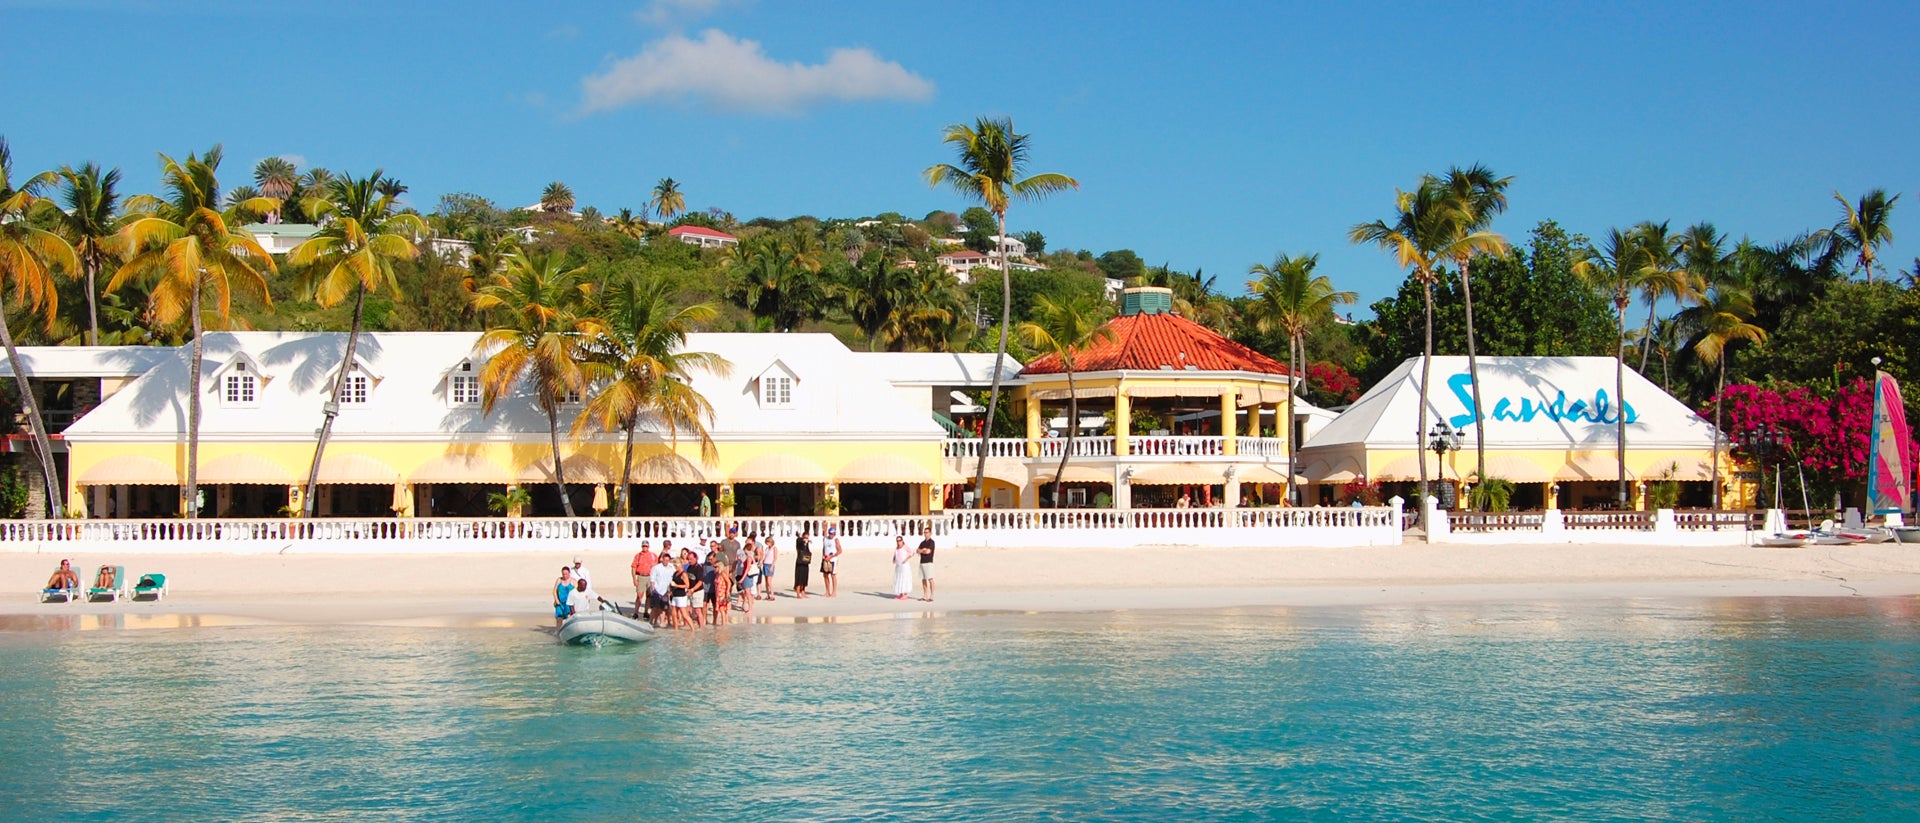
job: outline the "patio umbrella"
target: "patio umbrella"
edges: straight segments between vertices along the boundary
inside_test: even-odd
[[[591,507],[596,513],[606,511],[609,507],[609,497],[606,485],[596,485],[594,489],[594,494]]]
[[[390,509],[397,513],[404,512],[411,510],[413,505],[411,490],[410,486],[403,484],[395,484],[394,493]]]

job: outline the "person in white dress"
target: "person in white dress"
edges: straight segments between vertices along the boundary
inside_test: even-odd
[[[914,555],[908,547],[903,536],[897,536],[893,557],[895,567],[893,589],[896,600],[906,600],[912,588],[910,563]]]

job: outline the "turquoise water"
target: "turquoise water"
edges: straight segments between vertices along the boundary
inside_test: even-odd
[[[1762,599],[1463,604],[1178,613],[987,615],[748,626],[603,651],[559,647],[529,621],[525,628],[259,627],[0,634],[0,819],[832,820],[1920,820],[1920,599],[1897,600]]]

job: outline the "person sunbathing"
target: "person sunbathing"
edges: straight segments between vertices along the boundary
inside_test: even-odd
[[[102,565],[99,570],[94,588],[103,589],[110,589],[115,588],[117,581],[117,575],[115,567],[107,565]]]
[[[46,587],[49,590],[76,590],[80,587],[77,575],[72,569],[71,560],[63,559],[58,570],[51,577]]]

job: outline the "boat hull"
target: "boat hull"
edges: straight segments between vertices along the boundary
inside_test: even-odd
[[[567,619],[560,628],[559,635],[563,642],[570,645],[602,646],[612,643],[639,643],[652,639],[655,629],[650,625],[611,611],[599,611],[579,614]]]
[[[1896,527],[1892,529],[1897,541],[1901,543],[1920,544],[1920,527]]]

